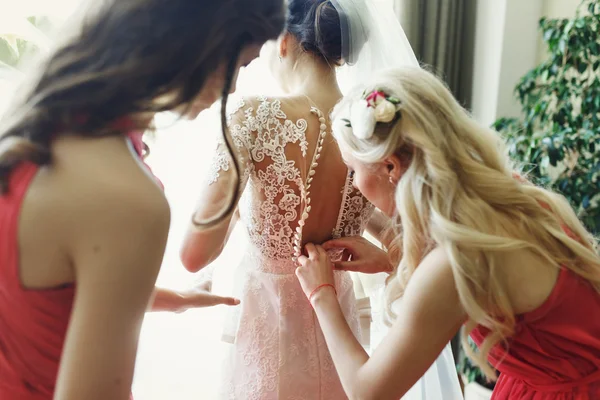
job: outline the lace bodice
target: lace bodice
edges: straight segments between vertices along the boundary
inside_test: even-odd
[[[309,145],[306,135],[308,124],[307,119],[290,120],[281,108],[281,101],[262,98],[252,101],[240,101],[228,116],[229,131],[241,166],[241,183],[243,192],[239,205],[240,217],[245,225],[255,252],[265,259],[292,261],[298,252],[304,220],[309,217],[310,205],[310,185],[313,175],[320,172],[317,167],[323,138],[328,134],[324,116],[315,106],[310,111],[320,123],[320,131],[314,154],[308,154]],[[352,176],[348,173],[344,187],[331,190],[341,190],[343,194],[336,225],[332,233],[334,238],[361,234],[374,208],[353,186]],[[218,147],[210,172],[209,181],[210,185],[217,185],[222,174],[231,172],[231,160],[222,142]],[[290,146],[295,146],[294,150],[302,155],[303,163],[288,159],[286,155],[290,150]]]

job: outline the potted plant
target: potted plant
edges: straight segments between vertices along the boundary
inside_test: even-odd
[[[522,108],[522,118],[502,118],[495,122],[494,128],[506,135],[511,158],[519,163],[536,183],[551,187],[566,196],[587,228],[597,235],[600,231],[600,0],[582,0],[573,19],[540,19],[540,25],[549,54],[547,59],[524,76],[515,88],[515,93]]]

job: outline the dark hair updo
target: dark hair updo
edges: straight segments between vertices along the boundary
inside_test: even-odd
[[[295,37],[298,41],[302,50],[320,57],[329,64],[334,65],[339,65],[343,64],[342,53],[342,44],[340,18],[337,11],[329,0],[288,0],[288,8],[287,31]]]

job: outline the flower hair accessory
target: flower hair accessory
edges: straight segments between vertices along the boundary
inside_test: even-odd
[[[369,93],[365,92],[360,100],[352,104],[350,108],[350,119],[342,119],[347,124],[344,126],[352,128],[354,135],[359,139],[364,140],[369,139],[373,136],[375,127],[377,123],[390,123],[401,117],[399,110],[400,100],[387,94],[381,90],[375,90]]]

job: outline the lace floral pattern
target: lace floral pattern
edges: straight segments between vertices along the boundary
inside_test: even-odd
[[[343,202],[338,219],[337,225],[332,234],[334,238],[346,237],[351,236],[361,235],[364,229],[366,223],[372,214],[374,206],[366,200],[366,198],[353,186],[354,180],[350,173],[348,173],[346,183],[343,189]]]
[[[282,110],[280,101],[261,98],[257,101],[241,102],[228,117],[229,129],[234,147],[239,153],[243,190],[239,205],[240,216],[249,237],[250,247],[236,275],[237,297],[242,300],[241,305],[229,311],[234,313],[224,334],[234,346],[225,368],[222,399],[283,400],[346,399],[345,395],[315,315],[301,288],[295,275],[294,240],[301,219],[306,211],[302,195],[306,191],[307,171],[303,173],[293,160],[286,158],[286,149],[295,145],[306,160],[309,145],[306,136],[308,125],[307,120],[290,121]],[[349,174],[343,190],[343,198],[333,236],[360,235],[371,213],[372,207],[352,186],[352,180]],[[347,320],[355,335],[360,339],[360,331],[352,280],[346,272],[336,272],[335,282],[339,300]],[[222,143],[218,149],[209,180],[212,184],[218,182],[220,175],[231,169],[231,160]],[[323,114],[313,109],[311,113],[321,118]]]
[[[316,399],[339,400],[347,398],[341,385],[330,354],[314,313],[303,293],[294,274],[280,275],[268,274],[248,268],[244,274],[244,288],[241,294],[242,308],[233,350],[225,366],[221,398],[241,400],[312,400]],[[357,338],[361,337],[352,280],[346,272],[335,272],[335,283],[339,300],[348,323]],[[283,293],[275,299],[273,292]]]
[[[241,214],[249,233],[251,241],[264,257],[272,259],[289,259],[293,251],[293,232],[292,225],[298,218],[301,199],[300,194],[303,183],[301,172],[293,160],[288,160],[285,153],[286,146],[290,144],[298,145],[304,157],[308,147],[306,136],[307,122],[303,118],[294,123],[290,121],[282,110],[280,100],[270,101],[261,97],[258,107],[248,106],[243,111],[244,117],[239,122],[229,115],[229,128],[233,143],[242,153],[247,152],[252,162],[245,166],[244,175],[252,175],[250,188],[243,193],[245,198],[249,192],[256,194],[260,204],[251,204],[246,212],[240,207]],[[211,184],[217,181],[220,172],[229,170],[229,157],[221,146],[211,170]],[[268,164],[263,168],[256,168],[251,166],[263,163]],[[239,107],[234,113],[239,113]],[[248,200],[241,203],[248,204]]]
[[[249,232],[251,241],[265,258],[288,260],[294,252],[292,223],[297,221],[300,210],[302,188],[304,184],[300,171],[293,160],[287,160],[285,149],[288,144],[298,144],[304,157],[309,146],[306,138],[307,120],[301,119],[295,122],[291,121],[281,109],[280,100],[271,101],[261,96],[258,107],[247,106],[243,100],[239,102],[233,111],[228,114],[228,123],[234,145],[243,153],[248,153],[252,163],[248,162],[242,172],[246,182],[251,174],[255,175],[251,181],[251,189],[245,191],[242,201],[249,212],[243,213],[242,217]],[[333,238],[360,235],[373,210],[372,206],[353,186],[352,178],[349,173],[343,191],[343,203],[340,209],[337,225],[333,232]],[[212,184],[217,181],[221,171],[228,171],[230,167],[230,158],[226,151],[221,143],[211,166],[208,183]],[[247,194],[261,192],[260,204],[252,204],[254,199],[249,199]],[[254,164],[265,162],[266,159],[272,161],[263,169],[255,170]],[[237,114],[244,108],[242,121],[234,121],[233,115]]]
[[[213,184],[218,180],[220,171],[229,171],[229,157],[225,153],[221,152],[213,159],[208,175],[208,184]]]

